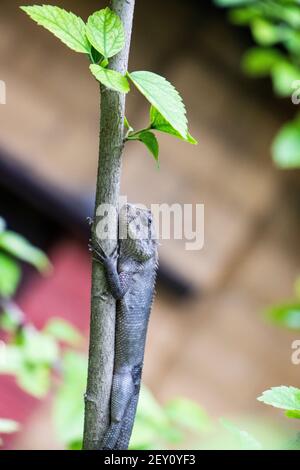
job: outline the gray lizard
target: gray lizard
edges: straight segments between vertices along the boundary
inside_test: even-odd
[[[154,296],[155,283],[158,264],[157,242],[153,226],[152,215],[150,211],[139,208],[128,203],[121,209],[119,217],[119,226],[126,227],[127,236],[119,240],[118,247],[118,252],[108,256],[103,250],[99,242],[95,242],[92,248],[96,259],[104,265],[109,289],[111,293],[117,301],[115,351],[114,368],[111,397],[111,423],[102,444],[102,448],[111,450],[116,449],[123,450],[128,448],[135,417],[140,388],[147,328]]]

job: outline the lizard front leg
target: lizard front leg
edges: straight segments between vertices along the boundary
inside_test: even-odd
[[[124,271],[118,272],[117,267],[117,260],[118,256],[117,251],[117,247],[111,255],[107,255],[103,249],[98,241],[90,246],[90,251],[92,251],[94,255],[94,259],[99,262],[104,266],[108,285],[111,293],[116,300],[122,299],[130,287],[133,274],[132,272]]]

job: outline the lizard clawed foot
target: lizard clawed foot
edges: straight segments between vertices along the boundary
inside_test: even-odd
[[[92,226],[94,222],[94,219],[91,217],[87,217],[86,220],[89,226]]]
[[[99,241],[97,239],[94,243],[91,239],[89,245],[89,251],[95,255],[93,258],[96,261],[100,262],[101,264],[105,264],[109,262],[111,260],[116,261],[118,257],[118,247],[117,245],[111,255],[107,255],[103,248],[102,247]]]

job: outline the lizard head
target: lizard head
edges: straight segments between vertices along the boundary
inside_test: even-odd
[[[153,224],[153,217],[151,211],[146,209],[143,209],[131,204],[127,204],[120,210],[120,224],[126,227],[126,237],[122,241],[123,249],[136,259],[138,261],[145,261],[155,256],[157,249],[157,241],[155,231]]]

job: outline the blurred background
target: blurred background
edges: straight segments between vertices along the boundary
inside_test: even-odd
[[[300,369],[291,362],[291,344],[300,333],[276,327],[264,319],[263,313],[270,305],[279,304],[294,297],[293,287],[299,273],[299,177],[296,170],[282,171],[275,166],[271,158],[271,144],[280,127],[298,111],[291,101],[275,97],[269,78],[254,80],[241,71],[242,55],[254,42],[248,28],[240,28],[228,21],[227,11],[208,1],[154,0],[150,2],[137,2],[129,70],[150,70],[163,75],[174,84],[181,94],[187,107],[191,134],[199,141],[198,146],[193,146],[164,135],[160,136],[161,167],[159,171],[143,146],[135,142],[126,144],[123,168],[122,191],[131,202],[151,203],[203,203],[205,207],[205,246],[200,252],[188,252],[180,240],[163,241],[160,250],[162,268],[148,336],[143,382],[161,405],[177,396],[198,402],[212,419],[222,416],[238,419],[272,420],[278,427],[287,425],[285,418],[275,410],[255,400],[265,390],[275,385],[300,385]],[[53,265],[52,274],[44,278],[26,265],[15,301],[26,314],[26,319],[41,329],[52,316],[65,318],[88,338],[90,282],[90,259],[87,247],[88,229],[85,219],[92,211],[97,164],[99,100],[97,83],[91,78],[85,58],[70,51],[54,37],[31,22],[17,7],[33,2],[2,0],[0,23],[0,77],[7,85],[7,104],[0,106],[0,214],[6,221],[9,228],[21,234],[48,254]],[[14,419],[22,425],[21,431],[5,440],[6,448],[61,448],[51,424],[51,393],[44,401],[33,398],[19,389],[13,378],[3,375],[0,379],[0,417]],[[138,129],[147,123],[148,104],[133,90],[127,101],[127,118]],[[66,1],[52,2],[85,18],[92,12],[107,5],[104,1]]]

